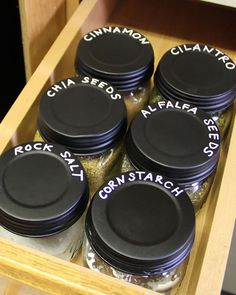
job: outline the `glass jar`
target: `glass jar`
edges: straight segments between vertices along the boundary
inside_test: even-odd
[[[194,210],[191,202],[184,190],[174,182],[164,176],[155,173],[140,171],[132,171],[117,176],[105,183],[95,195],[89,207],[86,217],[85,227],[86,237],[83,247],[83,257],[86,265],[91,269],[158,292],[167,292],[178,287],[184,276],[195,233],[195,221]]]
[[[107,178],[111,177],[119,172],[121,168],[122,154],[122,140],[127,128],[127,114],[122,95],[117,92],[114,87],[106,82],[94,78],[81,76],[66,79],[50,87],[43,95],[40,102],[38,121],[38,130],[35,136],[35,140],[43,140],[58,143],[64,145],[74,153],[82,163],[88,178],[90,193],[91,197]]]
[[[72,153],[60,145],[44,142],[36,142],[19,145],[5,152],[0,158],[0,184],[1,188],[0,193],[0,216],[1,220],[0,233],[0,237],[11,240],[20,244],[31,247],[66,260],[71,260],[80,248],[84,237],[84,230],[85,212],[89,198],[87,178],[81,164]]]
[[[206,199],[214,178],[214,173],[216,169],[220,153],[220,138],[219,129],[210,115],[194,106],[178,101],[174,102],[161,100],[156,104],[149,105],[141,111],[132,122],[127,133],[125,141],[126,154],[123,159],[122,168],[122,172],[129,171],[135,169],[139,170],[152,171],[163,174],[171,178],[184,187],[192,202],[196,212],[201,208]]]
[[[154,67],[154,52],[152,46],[145,36],[130,28],[108,26],[110,27],[102,27],[90,32],[83,36],[78,45],[75,61],[75,69],[78,74],[82,74],[88,76],[92,76],[107,81],[117,88],[117,89],[123,96],[126,104],[128,115],[128,121],[131,121],[135,114],[147,104],[149,99],[151,88],[150,83],[150,79],[153,73]]]
[[[202,44],[184,44],[172,48],[164,54],[159,63],[155,72],[154,79],[154,89],[151,96],[150,103],[154,103],[162,98],[175,101],[178,100],[191,104],[193,104],[209,113],[216,122],[220,130],[222,140],[227,133],[233,114],[233,102],[236,96],[236,67],[234,63],[228,56],[218,49]]]

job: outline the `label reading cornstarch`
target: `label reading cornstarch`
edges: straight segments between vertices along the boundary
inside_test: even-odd
[[[183,192],[184,194],[184,189],[180,187],[174,183],[170,180],[165,178],[164,176],[156,174],[150,172],[138,171],[133,171],[116,177],[115,176],[114,180],[110,180],[98,193],[100,198],[103,199],[107,199],[111,193],[119,187],[129,182],[139,181],[152,182],[156,183],[160,185],[172,193],[175,197],[179,197]]]

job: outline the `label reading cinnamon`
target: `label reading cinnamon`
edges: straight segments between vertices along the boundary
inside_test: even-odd
[[[150,43],[143,35],[138,32],[134,31],[133,29],[127,28],[118,27],[114,27],[108,26],[110,27],[105,27],[97,29],[91,32],[90,32],[83,37],[83,41],[84,40],[88,42],[92,41],[93,39],[105,34],[109,33],[113,33],[113,34],[117,33],[129,35],[129,36],[138,41],[143,45],[147,44],[151,44]]]

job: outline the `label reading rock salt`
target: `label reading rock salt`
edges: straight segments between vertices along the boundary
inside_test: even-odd
[[[79,165],[78,161],[70,151],[65,150],[59,154],[54,152],[54,145],[42,142],[36,142],[34,143],[30,143],[23,145],[16,146],[13,150],[14,152],[14,156],[16,157],[25,153],[35,151],[42,151],[55,154],[61,157],[67,164],[71,172],[72,176],[80,178],[80,181],[84,181],[84,172],[80,165]]]

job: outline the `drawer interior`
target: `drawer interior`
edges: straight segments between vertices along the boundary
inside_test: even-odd
[[[114,25],[134,28],[147,36],[154,48],[155,54],[155,64],[157,64],[163,53],[173,46],[184,43],[203,43],[211,45],[223,51],[236,61],[236,44],[234,36],[236,35],[236,10],[195,1],[174,1],[154,0],[144,1],[126,0],[114,1],[84,0],[76,11],[35,72],[3,121],[0,126],[0,153],[11,146],[28,141],[31,141],[36,130],[38,105],[42,92],[51,84],[64,78],[74,75],[74,58],[77,44],[82,35],[93,29],[105,25]],[[236,146],[236,131],[232,122],[229,134],[224,143],[219,164],[213,186],[207,201],[197,216],[197,232],[188,267],[184,280],[178,292],[179,295],[188,294],[218,294],[221,286],[235,218],[236,199],[233,192],[234,181],[232,175],[236,168],[236,156],[233,151]],[[12,271],[17,263],[22,263],[25,268],[30,267],[32,272],[37,271],[48,260],[52,269],[46,270],[45,279],[52,272],[55,277],[51,283],[55,285],[49,290],[55,294],[56,286],[61,286],[60,277],[65,277],[67,282],[77,285],[74,289],[84,294],[95,294],[99,291],[105,294],[111,294],[109,289],[104,286],[109,283],[114,286],[114,294],[145,294],[142,288],[135,287],[101,275],[94,274],[84,268],[76,268],[76,264],[81,264],[81,257],[74,263],[66,263],[40,253],[19,247],[17,253],[23,257],[30,254],[31,260],[27,259],[27,264],[23,263],[23,258],[15,257],[11,250],[18,247],[7,242],[2,242],[1,246],[2,252],[7,245],[9,250],[0,255],[0,274],[7,270],[7,276],[13,277]],[[37,288],[47,292],[46,284],[40,279]],[[57,275],[53,270],[62,265],[65,271]],[[8,256],[11,260],[12,264],[8,268],[4,268]],[[75,279],[76,271],[82,280]],[[26,278],[27,285],[33,283]],[[93,287],[93,280],[99,286]],[[19,268],[16,273],[21,273]]]

